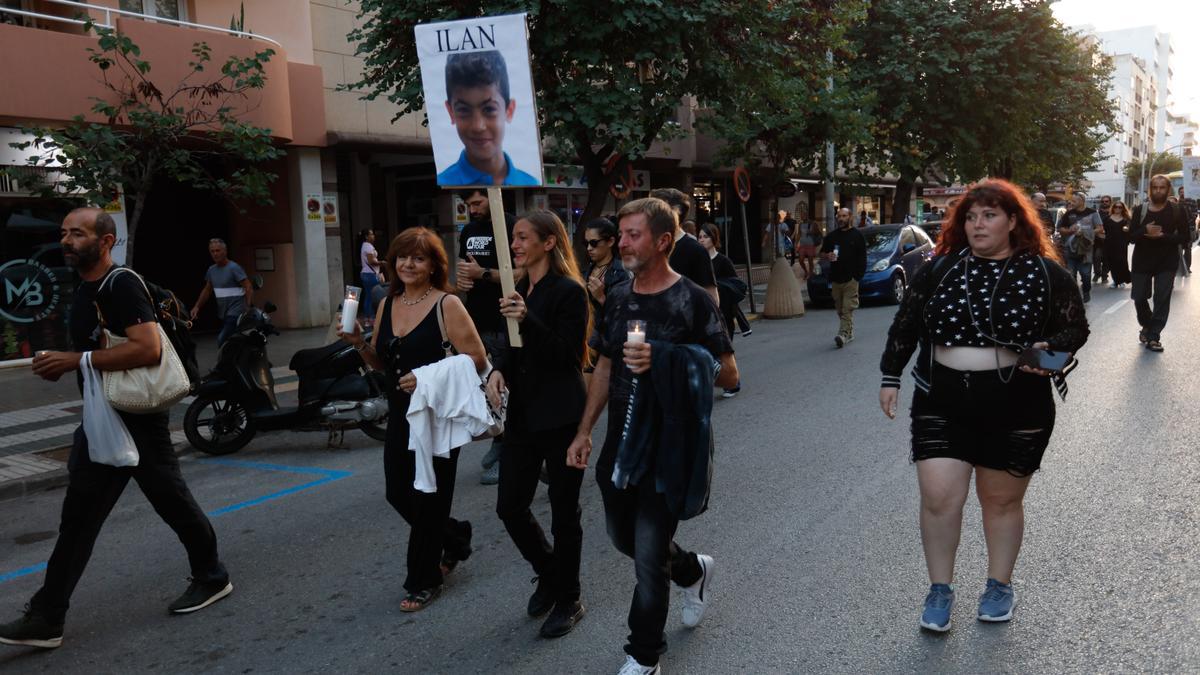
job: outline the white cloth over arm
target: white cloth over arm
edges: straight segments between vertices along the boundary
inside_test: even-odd
[[[486,432],[490,423],[490,417],[479,374],[471,357],[464,355],[456,355],[412,371],[417,381],[406,416],[410,426],[409,449],[416,453],[414,488],[425,493],[435,493],[437,489],[433,468],[433,457],[449,457],[451,450],[471,442],[473,438]]]

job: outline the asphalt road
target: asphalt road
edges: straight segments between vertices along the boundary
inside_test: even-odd
[[[796,320],[756,323],[753,337],[736,341],[744,386],[741,396],[716,404],[717,454],[711,510],[679,528],[682,545],[716,556],[712,606],[701,628],[681,627],[677,594],[672,600],[665,671],[707,673],[808,672],[1196,672],[1200,667],[1200,518],[1196,359],[1189,346],[1200,311],[1197,289],[1181,282],[1161,355],[1138,348],[1133,310],[1123,291],[1097,289],[1089,311],[1094,326],[1046,458],[1028,495],[1026,543],[1015,577],[1019,608],[1011,624],[987,625],[974,620],[974,600],[985,578],[985,556],[977,504],[969,504],[957,571],[960,599],[950,634],[924,635],[916,624],[927,583],[918,536],[915,473],[907,458],[907,420],[888,421],[877,409],[878,360],[893,307],[860,309],[855,341],[841,351],[832,346],[837,318],[826,308]],[[107,524],[73,602],[63,648],[47,653],[8,647],[0,648],[0,672],[229,672],[614,673],[622,662],[626,614],[634,583],[632,565],[608,544],[593,475],[585,481],[583,591],[589,614],[572,635],[551,642],[537,637],[538,622],[524,615],[532,574],[494,516],[495,488],[477,485],[482,444],[466,449],[460,467],[454,514],[475,524],[476,552],[455,573],[439,601],[417,616],[399,613],[407,528],[384,500],[380,447],[355,433],[348,449],[328,450],[321,435],[265,434],[226,464],[188,457],[184,470],[199,500],[210,511],[237,506],[213,518],[237,590],[230,598],[190,617],[168,617],[164,607],[187,586],[184,551],[134,487],[128,490]],[[6,578],[46,560],[51,551],[62,490],[4,503],[0,527],[0,621],[14,617],[42,580],[40,571]],[[542,491],[534,508],[548,526],[548,504]],[[912,386],[907,377],[901,403],[907,405]]]

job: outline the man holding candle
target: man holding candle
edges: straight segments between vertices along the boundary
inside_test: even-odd
[[[673,540],[679,519],[649,471],[620,488],[614,482],[618,446],[638,378],[649,378],[654,343],[700,346],[722,365],[715,386],[733,387],[739,378],[731,343],[718,307],[705,290],[672,269],[668,261],[676,241],[677,217],[666,202],[653,198],[631,201],[618,214],[621,237],[619,247],[623,264],[635,277],[613,288],[597,321],[593,344],[599,353],[582,420],[567,454],[568,465],[586,469],[592,448],[591,433],[605,404],[611,401],[608,430],[597,466],[597,478],[605,505],[608,532],[618,550],[635,559],[637,584],[629,616],[628,658],[621,674],[644,675],[659,672],[658,659],[666,648],[664,629],[669,605],[669,583],[683,587],[683,623],[690,628],[698,625],[704,614],[713,572],[713,557],[684,551]],[[645,461],[659,464],[667,452],[660,444]]]

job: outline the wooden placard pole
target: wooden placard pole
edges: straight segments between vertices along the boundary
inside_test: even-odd
[[[502,296],[506,298],[515,291],[515,281],[511,258],[511,251],[507,231],[503,201],[500,187],[489,187],[487,191],[492,222],[493,232],[499,266],[499,272]],[[523,346],[520,334],[518,321],[510,318],[506,320],[510,346],[519,348]]]

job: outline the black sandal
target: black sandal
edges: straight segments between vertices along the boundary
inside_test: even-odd
[[[1146,344],[1146,348],[1151,351],[1156,352],[1163,352],[1164,349],[1160,341],[1156,340],[1149,340]]]
[[[408,613],[418,612],[424,609],[436,599],[442,590],[441,586],[425,589],[421,591],[407,594],[400,606],[400,611]],[[404,605],[408,602],[408,608]]]

